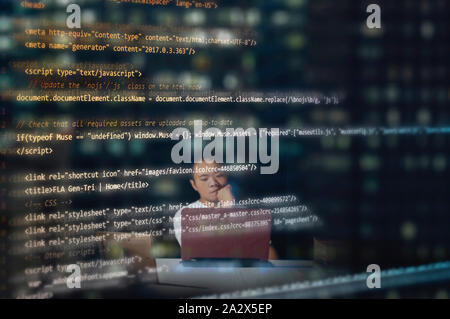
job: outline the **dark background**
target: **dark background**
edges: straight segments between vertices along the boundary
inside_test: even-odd
[[[260,21],[251,27],[257,34],[258,46],[250,48],[202,48],[193,56],[161,56],[147,55],[138,58],[128,54],[66,52],[74,61],[139,63],[146,76],[154,77],[166,71],[175,73],[189,71],[209,80],[211,89],[227,90],[224,79],[227,75],[237,79],[236,91],[313,90],[327,94],[338,92],[345,96],[338,105],[228,104],[101,104],[74,103],[64,107],[57,104],[8,102],[7,107],[11,121],[44,117],[158,119],[232,119],[234,127],[269,127],[292,128],[325,127],[369,127],[448,126],[449,81],[448,0],[376,1],[382,8],[382,30],[368,30],[365,25],[367,1],[331,0],[297,1],[240,1],[221,2],[217,10],[203,10],[206,21],[204,27],[243,28],[238,14],[254,10],[259,13]],[[273,244],[282,259],[312,258],[313,237],[344,242],[351,247],[352,254],[346,264],[352,271],[365,271],[365,264],[376,263],[383,267],[416,265],[449,259],[449,138],[447,134],[414,135],[310,137],[280,139],[280,171],[274,175],[249,174],[232,179],[237,198],[290,194],[294,194],[326,222],[324,227],[294,231],[273,231]],[[23,159],[7,160],[8,171],[78,169],[157,167],[172,166],[170,151],[173,143],[168,141],[134,142],[128,143],[98,142],[88,145],[77,142],[58,146],[56,156],[45,160]],[[155,185],[144,191],[104,195],[75,196],[71,209],[138,206],[168,202],[193,202],[196,197],[185,177],[166,176],[154,179]],[[87,4],[99,21],[126,24],[171,24],[167,17],[172,16],[176,25],[181,26],[186,9],[130,5],[113,5],[100,1]],[[18,44],[2,54],[2,66],[8,67],[11,60],[56,58],[60,53],[54,51],[26,49]],[[9,17],[42,18],[42,12],[23,9],[16,4],[4,1],[2,13]],[[161,257],[180,256],[174,236],[160,237]],[[1,76],[12,88],[22,88],[27,78],[12,72]],[[23,203],[11,199],[6,214],[13,216],[23,214]],[[49,19],[64,8],[49,8],[44,11]],[[10,260],[8,269],[16,268],[16,261]]]

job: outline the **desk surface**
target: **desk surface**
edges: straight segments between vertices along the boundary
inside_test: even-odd
[[[274,267],[194,267],[187,267],[182,264],[180,259],[161,258],[156,260],[158,284],[154,287],[163,294],[169,293],[170,297],[180,297],[202,295],[213,293],[241,290],[258,287],[262,287],[282,284],[297,281],[316,279],[321,276],[321,271],[314,267],[312,261],[308,260],[275,260],[271,261]]]

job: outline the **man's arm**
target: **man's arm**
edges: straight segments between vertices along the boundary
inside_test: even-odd
[[[269,255],[268,259],[271,260],[277,260],[278,258],[277,252],[276,251],[271,244],[269,247]]]

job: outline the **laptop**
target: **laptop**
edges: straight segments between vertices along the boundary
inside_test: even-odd
[[[259,209],[235,208],[184,208],[181,213],[181,240],[182,244],[181,251],[181,258],[184,266],[238,266],[242,267],[265,266],[273,266],[268,261],[271,226],[271,214],[269,209]]]

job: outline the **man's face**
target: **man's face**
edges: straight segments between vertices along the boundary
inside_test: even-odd
[[[192,186],[199,194],[201,200],[211,202],[218,202],[218,191],[227,184],[227,178],[226,174],[217,169],[221,167],[216,163],[210,163],[202,162],[194,165],[194,170],[193,179],[190,180]]]

